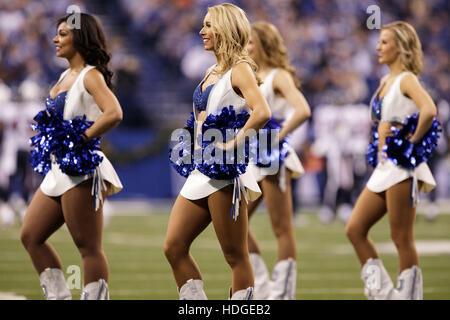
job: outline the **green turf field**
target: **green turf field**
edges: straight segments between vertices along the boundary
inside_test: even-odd
[[[111,299],[178,299],[177,289],[169,266],[165,259],[162,249],[168,218],[167,210],[162,210],[161,214],[147,215],[132,215],[137,213],[129,212],[130,216],[120,215],[112,217],[104,232],[104,248],[110,264],[110,278],[109,283]],[[323,225],[317,220],[316,215],[311,213],[304,213],[310,223],[305,227],[296,227],[298,258],[297,299],[364,299],[362,285],[359,275],[359,265],[350,245],[345,236],[343,223],[337,222],[331,225]],[[426,221],[423,216],[418,216],[415,233],[423,275],[425,299],[450,299],[450,214],[441,215],[432,223]],[[28,299],[43,299],[38,279],[27,254],[19,240],[20,225],[0,231],[0,292],[8,292],[24,296]],[[206,293],[209,299],[226,299],[231,281],[231,273],[222,255],[211,225],[193,244],[192,253],[199,265],[203,275]],[[276,255],[276,243],[270,227],[267,215],[263,212],[256,215],[251,222],[251,227],[260,242],[264,257],[270,270],[272,270]],[[372,238],[381,249],[380,254],[395,284],[397,271],[397,258],[390,243],[388,219],[384,217],[371,233]],[[65,270],[69,265],[81,265],[79,255],[66,229],[62,228],[49,239],[59,253]],[[79,298],[81,290],[72,290],[74,300]]]

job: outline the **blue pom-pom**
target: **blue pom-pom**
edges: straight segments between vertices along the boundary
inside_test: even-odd
[[[193,141],[194,133],[194,128],[195,120],[193,112],[191,112],[190,117],[187,121],[186,125],[184,129],[188,130],[191,137],[190,141],[183,141],[180,147],[180,153],[183,151],[189,153],[190,157],[190,163],[184,163],[183,158],[186,154],[179,154],[178,160],[172,159],[172,153],[173,149],[171,147],[169,150],[169,161],[172,167],[182,176],[186,178],[190,175],[191,172],[195,169],[195,165],[192,158],[194,150],[194,139]]]
[[[81,136],[93,123],[86,120],[85,116],[76,118],[72,120],[63,120],[63,113],[50,108],[39,112],[34,119],[36,123],[31,125],[32,129],[39,132],[30,139],[30,145],[35,148],[31,151],[30,158],[30,163],[35,171],[41,174],[46,175],[51,168],[51,154],[53,154],[62,172],[69,175],[78,176],[92,173],[101,162],[104,159],[95,152],[100,149],[100,137],[95,138],[88,142],[84,143]]]
[[[239,159],[236,155],[236,148],[234,151],[234,156],[230,159],[227,158],[227,152],[223,152],[222,164],[213,162],[209,163],[202,161],[202,163],[196,165],[198,170],[210,178],[218,180],[226,180],[233,179],[244,173],[245,173],[249,160],[249,145],[247,141],[245,144],[245,150],[244,159]],[[245,124],[250,116],[247,111],[244,110],[237,114],[236,113],[233,106],[224,107],[218,115],[209,114],[202,126],[202,132],[204,135],[206,131],[210,129],[217,129],[222,133],[223,141],[221,142],[226,142],[226,133],[227,129],[233,129],[236,131],[242,128]],[[205,150],[212,142],[210,141],[202,141],[202,149]]]
[[[282,121],[277,119],[271,118],[264,127],[263,129],[266,129],[268,133],[267,136],[267,150],[263,150],[259,149],[258,152],[256,165],[259,167],[270,167],[273,162],[278,161],[280,166],[281,166],[285,159],[289,154],[288,150],[290,145],[287,137],[283,138],[279,143],[279,146],[273,150],[271,144],[271,130],[276,129],[280,130]],[[258,143],[261,138],[259,133],[258,136]],[[261,145],[259,142],[259,148]]]
[[[371,128],[371,136],[370,134],[369,144],[366,153],[366,159],[369,165],[370,165],[375,168],[377,166],[378,160],[378,148],[379,144],[378,127],[379,122],[375,121]]]
[[[63,122],[63,130],[65,134],[61,136],[59,147],[54,152],[56,157],[56,161],[59,165],[62,172],[69,175],[76,176],[92,173],[104,158],[96,153],[97,150],[101,150],[99,146],[100,144],[100,138],[98,137],[86,142],[83,141],[82,134],[94,123],[90,121],[86,121],[86,115],[81,118],[78,117],[72,120],[67,120]]]
[[[419,114],[415,114],[407,117],[403,125],[400,129],[394,127],[392,128],[393,136],[386,137],[386,143],[382,149],[386,154],[388,159],[394,162],[395,164],[407,169],[413,169],[423,162],[427,162],[431,156],[437,145],[439,134],[442,130],[439,122],[434,118],[432,125],[424,135],[417,143],[413,144],[406,138],[415,132],[418,122]]]
[[[213,179],[219,180],[226,179],[232,179],[244,173],[248,165],[249,151],[248,141],[245,146],[245,157],[244,161],[233,156],[231,160],[233,163],[230,164],[230,159],[227,159],[227,153],[223,151],[223,164],[217,163],[203,159],[197,164],[194,155],[194,127],[195,119],[192,112],[188,120],[184,129],[188,130],[191,136],[190,142],[182,142],[182,146],[178,145],[180,152],[185,151],[190,151],[190,163],[184,163],[182,157],[185,155],[179,154],[178,160],[171,159],[173,149],[169,149],[169,160],[171,164],[180,175],[187,177],[193,170],[197,169],[204,174]],[[211,114],[206,117],[201,129],[203,135],[209,129],[218,129],[222,134],[223,142],[226,142],[227,133],[227,129],[233,129],[237,130],[242,128],[248,120],[249,114],[245,111],[241,111],[238,115],[232,106],[222,108],[221,114],[215,115]],[[204,150],[214,141],[201,141],[197,144],[203,148],[199,151],[203,154]]]

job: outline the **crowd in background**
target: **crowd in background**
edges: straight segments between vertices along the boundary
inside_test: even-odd
[[[0,79],[15,91],[26,78],[37,82],[41,88],[47,89],[61,71],[64,61],[55,57],[55,51],[51,41],[56,31],[55,21],[72,5],[78,6],[82,11],[93,12],[99,16],[107,30],[109,48],[113,55],[112,68],[118,73],[136,74],[133,84],[137,89],[165,86],[176,88],[176,96],[184,103],[192,86],[203,74],[205,67],[214,59],[204,51],[198,34],[207,6],[222,2],[215,0],[117,0],[105,2],[99,1],[54,1],[20,0],[16,1],[0,1]],[[379,34],[377,30],[369,30],[365,23],[370,14],[365,11],[374,2],[380,7],[382,24],[398,19],[410,21],[419,33],[425,54],[425,67],[420,77],[437,103],[441,99],[449,100],[450,81],[448,52],[450,48],[447,25],[449,4],[444,0],[423,1],[419,0],[379,1],[272,0],[252,1],[238,0],[233,2],[245,9],[251,21],[266,20],[276,25],[284,37],[291,60],[303,85],[302,89],[313,107],[323,103],[338,104],[368,102],[371,93],[386,70],[377,65],[375,48]],[[156,103],[154,98],[149,101],[140,101],[138,109],[143,109],[145,113],[151,114]],[[130,82],[121,80],[119,89]],[[123,76],[127,80],[132,76]],[[120,81],[119,74],[115,80]]]
[[[112,54],[111,67],[115,74],[113,79],[118,97],[124,110],[123,128],[140,128],[157,134],[181,126],[192,108],[192,92],[206,70],[214,61],[214,56],[204,50],[199,32],[207,7],[222,2],[214,0],[119,0],[105,1],[65,0],[61,1],[39,0],[24,0],[10,1],[0,0],[0,99],[2,114],[6,106],[17,109],[16,115],[29,121],[31,116],[21,109],[26,104],[43,105],[43,99],[66,66],[64,60],[56,57],[52,39],[56,33],[56,20],[65,14],[70,5],[76,5],[84,12],[95,14],[101,21],[106,33],[109,49]],[[380,31],[367,29],[366,21],[370,14],[365,11],[373,3],[380,7],[382,25],[398,19],[408,21],[417,29],[424,51],[424,69],[420,76],[422,83],[437,104],[440,120],[443,125],[443,136],[436,157],[439,161],[449,161],[448,142],[450,103],[450,74],[448,25],[450,4],[445,0],[358,1],[354,0],[327,1],[323,0],[237,0],[232,2],[243,8],[251,21],[266,20],[277,26],[285,40],[290,59],[302,84],[302,90],[314,113],[303,135],[298,150],[306,163],[319,173],[327,170],[326,154],[314,153],[317,121],[315,111],[324,106],[339,108],[343,106],[367,104],[382,75],[388,72],[387,67],[379,66],[375,49]],[[12,128],[7,116],[0,118],[0,142],[4,148],[7,128]],[[165,153],[167,142],[162,139],[158,152]],[[313,157],[324,158],[317,170]],[[320,120],[323,131],[328,125]],[[325,183],[319,183],[323,191]],[[362,136],[368,132],[361,130]]]

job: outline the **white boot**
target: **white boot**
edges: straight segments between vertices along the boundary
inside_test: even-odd
[[[198,279],[194,280],[195,279],[190,279],[180,288],[179,293],[179,299],[182,300],[207,300],[207,297],[203,289],[203,281]]]
[[[236,291],[232,296],[231,294],[231,287],[229,295],[231,296],[229,299],[230,300],[252,300],[254,299],[253,292],[254,294],[254,289],[253,287],[249,287],[246,289],[244,289]]]
[[[269,273],[267,268],[263,260],[259,254],[255,253],[250,253],[250,259],[252,266],[254,274],[255,279],[254,292],[254,300],[267,300],[270,292],[270,284]]]
[[[48,300],[71,300],[72,298],[71,293],[69,289],[65,280],[64,275],[61,269],[55,268],[46,268],[40,275],[40,284],[43,289],[45,298]]]
[[[271,286],[271,290],[268,299],[271,300],[295,300],[296,281],[297,275],[296,263],[294,259],[288,258],[280,261],[275,265],[272,277]]]
[[[109,291],[107,283],[104,279],[99,279],[98,281],[87,284],[83,289],[80,300],[109,300]]]
[[[394,291],[392,295],[392,300],[423,300],[423,282],[421,269],[416,266],[411,267],[411,268],[403,270],[398,277],[397,283],[397,287]]]
[[[364,293],[369,300],[389,300],[392,294],[393,290],[393,284],[391,279],[381,260],[377,259],[369,258],[362,268],[361,273],[361,278],[363,281],[365,286]]]

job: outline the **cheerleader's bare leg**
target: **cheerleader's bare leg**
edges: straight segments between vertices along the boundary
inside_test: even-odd
[[[249,228],[248,235],[248,242],[249,252],[252,253],[260,254],[260,250],[255,237]],[[251,218],[261,202],[262,202],[264,193],[254,201],[248,203],[248,215],[250,221],[250,217]]]
[[[81,255],[83,265],[84,281],[85,285],[96,282],[102,279],[107,282],[109,275],[108,263],[102,247],[102,241],[103,219],[102,207],[95,211],[93,203],[93,198],[91,194],[92,180],[90,179],[81,183],[64,193],[61,197],[61,203],[66,224],[75,244]]]
[[[278,181],[275,176],[267,176],[260,184],[263,195],[253,202],[249,203],[248,208],[249,220],[256,210],[263,198],[266,202],[271,220],[272,228],[277,239],[278,247],[278,261],[286,259],[290,257],[296,260],[296,250],[294,232],[292,222],[292,212],[293,210],[291,194],[291,187],[290,180],[291,172],[287,170],[286,175],[287,187],[286,192],[282,192],[278,185]],[[255,237],[249,229],[248,242],[249,252],[260,254],[260,250]]]
[[[412,179],[408,179],[397,184],[387,190],[386,194],[391,230],[391,237],[397,249],[399,257],[399,274],[397,280],[397,287],[391,294],[390,299],[413,300],[423,300],[423,287],[422,272],[419,266],[418,256],[414,242],[414,226],[416,210],[410,206],[410,191]]]
[[[46,240],[64,224],[64,219],[61,206],[57,198],[53,198],[46,195],[38,188],[31,201],[24,219],[20,235],[22,243],[29,254],[36,271],[40,274],[47,268],[53,268],[62,269],[61,262],[54,248]]]
[[[364,293],[369,300],[382,300],[391,299],[393,292],[393,283],[378,254],[373,243],[368,236],[370,228],[384,216],[387,210],[385,192],[379,193],[375,193],[371,191],[366,187],[360,195],[356,203],[351,217],[347,224],[346,233],[356,252],[361,265],[361,278],[364,284]]]
[[[252,267],[250,261],[248,249],[248,223],[247,206],[243,195],[241,194],[242,201],[239,210],[239,215],[236,221],[230,217],[232,202],[233,191],[232,186],[228,186],[215,192],[208,197],[208,205],[214,228],[223,252],[225,258],[232,270],[232,282],[231,295],[238,291],[245,290],[254,286],[254,277]]]
[[[291,190],[291,174],[290,170],[286,170],[286,191],[284,192],[280,189],[278,179],[276,175],[268,176],[261,182],[261,188],[262,188],[270,218],[273,231],[277,240],[278,248],[278,256],[277,261],[285,260],[289,258],[296,259],[296,245],[293,224],[293,210]]]
[[[209,225],[211,221],[206,198],[197,200],[189,200],[179,195],[176,200],[170,215],[164,247],[164,253],[170,265],[180,292],[180,299],[200,299],[205,298],[204,294],[198,295],[197,287],[194,283],[202,280],[199,268],[189,251],[192,243],[197,236]],[[191,288],[192,290],[191,294],[188,292]]]
[[[347,224],[346,229],[346,234],[353,246],[362,267],[369,258],[378,259],[378,254],[373,243],[368,235],[370,228],[384,216],[387,210],[385,197],[385,193],[375,193],[366,188],[364,188],[357,201],[354,207],[352,215]]]
[[[291,174],[290,170],[286,170],[286,190],[283,192],[280,187],[277,175],[268,176],[261,182],[261,187],[265,196],[265,200],[271,221],[273,231],[277,240],[278,248],[278,253],[277,262],[274,267],[268,300],[291,300],[295,299],[297,272],[296,258],[297,258],[295,237],[293,223],[293,210],[291,190]]]
[[[66,283],[60,260],[55,250],[47,241],[50,236],[64,224],[64,218],[62,212],[62,208],[58,198],[53,198],[46,195],[38,188],[28,208],[21,231],[21,240],[30,257],[35,268],[39,275],[41,285],[45,298],[49,300],[67,300],[72,298],[71,293]]]
[[[270,291],[270,279],[269,272],[265,263],[261,255],[261,252],[255,237],[249,227],[248,234],[248,241],[249,255],[253,270],[254,276],[254,300],[265,300],[268,298]],[[248,212],[249,220],[253,215],[259,205],[262,201],[264,197],[264,193],[254,201],[248,203]],[[262,190],[261,186],[259,183],[261,190]]]
[[[418,257],[414,242],[414,225],[416,213],[416,209],[410,207],[410,195],[411,179],[408,179],[397,184],[390,188],[386,192],[387,207],[389,214],[389,218],[391,230],[391,237],[398,251],[399,259],[399,268],[400,272],[413,266],[418,264]]]

